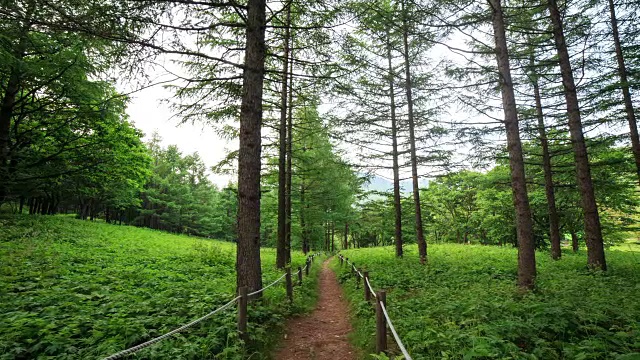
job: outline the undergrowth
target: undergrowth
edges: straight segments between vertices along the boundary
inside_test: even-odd
[[[169,234],[153,230],[76,220],[68,217],[6,216],[0,218],[0,359],[99,359],[163,334],[195,319],[221,306],[235,296],[235,244]],[[308,278],[304,278],[304,286],[294,288],[294,304],[288,304],[283,283],[266,290],[263,300],[251,302],[249,310],[249,344],[242,346],[236,331],[236,307],[226,310],[184,332],[138,352],[132,359],[266,359],[286,316],[307,311],[313,307],[317,293],[318,258]],[[275,267],[275,250],[265,248],[261,253],[264,284],[269,284],[283,273]],[[292,252],[292,266],[304,265],[305,257],[301,252]]]
[[[515,289],[517,249],[509,248],[447,244],[430,246],[428,266],[419,265],[416,246],[406,247],[404,259],[395,259],[393,247],[345,250],[341,253],[368,272],[374,290],[386,289],[387,293],[387,307],[392,320],[410,354],[416,359],[640,359],[640,252],[607,251],[609,270],[605,273],[586,270],[586,253],[564,253],[560,261],[552,261],[547,253],[537,253],[538,276],[536,290],[524,294]],[[337,257],[332,261],[350,301],[355,329],[354,342],[368,353],[374,353],[375,316],[372,304],[365,303],[362,286],[356,289],[356,281],[346,265],[341,266]],[[399,354],[390,337],[391,356]]]

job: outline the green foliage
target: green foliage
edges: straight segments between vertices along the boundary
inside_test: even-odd
[[[374,289],[386,289],[390,317],[410,354],[417,359],[622,359],[637,357],[640,352],[640,308],[636,305],[640,290],[640,252],[608,251],[607,256],[611,265],[608,273],[594,273],[585,269],[583,255],[564,253],[562,261],[554,261],[546,256],[538,256],[538,274],[536,290],[525,294],[518,292],[515,286],[517,249],[455,244],[430,245],[429,265],[419,265],[416,246],[406,247],[404,259],[395,259],[392,248],[380,248],[349,250],[342,253],[368,272]],[[355,343],[373,352],[375,321],[373,306],[364,302],[361,288],[355,290],[355,281],[347,267],[334,260],[332,265],[338,272],[352,306],[356,328]]]
[[[501,163],[486,173],[463,171],[448,174],[432,181],[422,192],[426,234],[431,243],[444,242],[495,244],[516,244],[514,212],[508,165]],[[594,182],[605,243],[611,245],[624,241],[630,231],[636,231],[637,208],[640,204],[631,153],[614,145],[611,141],[592,141],[590,149]],[[568,239],[572,232],[581,236],[583,229],[582,211],[580,205],[580,195],[575,184],[575,172],[573,156],[563,145],[556,143],[551,145],[557,153],[565,150],[564,154],[553,156],[556,205],[560,220],[560,232]],[[539,248],[549,247],[548,233],[549,227],[547,200],[545,194],[543,172],[535,155],[541,153],[540,146],[533,142],[526,142],[525,147],[529,154],[527,159],[528,192],[534,224],[536,243]],[[386,217],[391,216],[393,210],[388,207]],[[553,133],[562,140],[562,135]],[[411,218],[408,213],[404,218]]]
[[[234,189],[230,187],[220,190],[209,180],[206,166],[197,153],[183,155],[176,146],[160,147],[160,137],[155,133],[148,146],[152,159],[152,173],[140,195],[141,203],[137,218],[127,220],[137,225],[174,232],[230,240],[235,240],[235,218],[237,206],[237,197]]]
[[[330,129],[323,121],[318,113],[316,102],[305,98],[296,114],[300,124],[294,131],[293,139],[297,139],[292,146],[293,155],[292,162],[292,248],[300,248],[303,240],[314,249],[326,248],[324,241],[328,224],[335,224],[336,234],[343,240],[342,229],[355,217],[353,205],[356,200],[355,196],[359,192],[361,181],[349,164],[345,162],[344,155],[330,141]],[[277,173],[274,168],[277,163],[275,158],[271,158],[269,164],[270,171],[263,179],[263,194],[261,207],[263,243],[269,246],[275,244],[277,216]],[[336,239],[336,246],[341,242]]]
[[[232,244],[164,233],[145,229],[79,221],[68,217],[47,217],[7,216],[0,218],[0,298],[0,359],[81,359],[101,358],[165,333],[191,321],[217,308],[233,298],[235,291],[235,248]],[[222,312],[186,331],[139,352],[137,359],[240,359],[255,351],[251,358],[263,358],[283,322],[284,316],[308,310],[316,300],[317,259],[309,278],[305,278],[303,287],[294,289],[295,302],[289,306],[283,285],[277,285],[267,290],[263,300],[251,303],[249,313],[250,344],[246,349],[242,347],[235,330],[235,312],[233,308]],[[269,283],[281,275],[275,268],[275,251],[267,249],[262,252],[264,282]],[[303,265],[305,258],[301,252],[292,252],[293,265]]]

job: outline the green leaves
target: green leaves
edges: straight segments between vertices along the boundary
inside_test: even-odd
[[[170,331],[203,315],[229,301],[235,295],[235,247],[229,243],[175,235],[144,229],[75,220],[69,217],[44,217],[20,216],[0,218],[0,298],[0,359],[50,358],[55,359],[101,358]],[[139,358],[201,359],[206,358],[239,359],[244,356],[235,332],[235,313],[233,308],[222,312],[189,330],[140,352]],[[296,301],[292,307],[280,305],[285,302],[285,289],[277,285],[267,291],[262,305],[251,306],[249,315],[254,347],[263,350],[268,347],[286,315],[301,311],[311,303],[315,293],[315,266],[304,287],[296,289]],[[274,266],[276,254],[267,248],[263,253],[265,283],[272,281],[281,274]],[[302,265],[306,257],[298,252],[292,252],[294,266]]]
[[[606,254],[612,266],[608,274],[594,274],[585,270],[583,255],[564,253],[561,261],[554,261],[546,256],[537,256],[539,269],[536,290],[525,295],[520,294],[515,290],[516,249],[483,246],[448,244],[431,244],[429,263],[426,267],[416,262],[417,250],[415,246],[406,246],[404,259],[395,259],[392,248],[373,248],[342,251],[344,255],[369,272],[370,280],[374,289],[385,289],[387,293],[387,308],[397,330],[412,356],[417,359],[575,359],[631,358],[637,352],[640,311],[634,300],[640,295],[637,254],[612,250]],[[371,306],[362,304],[362,289],[355,289],[354,279],[347,274],[349,269],[334,262],[333,266],[339,270],[341,279],[346,280],[344,288],[354,308],[369,311],[356,311],[356,342],[368,350],[372,349],[374,337],[370,333],[375,327]]]

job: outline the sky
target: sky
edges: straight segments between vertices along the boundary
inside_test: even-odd
[[[162,140],[162,146],[176,145],[185,155],[196,151],[209,169],[223,159],[230,149],[237,149],[237,144],[228,142],[219,136],[209,127],[203,124],[180,123],[181,119],[173,114],[169,104],[173,92],[159,84],[139,91],[134,91],[137,87],[134,80],[131,84],[124,81],[119,84],[118,89],[124,93],[131,93],[127,113],[131,121],[145,134],[144,141],[150,140],[153,133],[157,132]],[[160,55],[145,71],[147,76],[155,81],[167,79],[167,72],[184,76],[182,69],[168,55]],[[219,187],[224,187],[230,182],[236,181],[236,175],[223,175],[210,172],[209,179]],[[376,175],[381,176],[377,184],[371,184],[372,188],[391,186],[391,182],[383,179],[392,177],[391,170],[377,169]],[[451,56],[446,49],[434,49],[439,58],[444,52]],[[410,176],[410,169],[403,169],[402,174],[403,178]],[[339,144],[348,149],[347,154],[352,153],[354,149],[345,144]],[[455,40],[454,45],[464,46],[459,38]],[[419,174],[428,173],[427,169],[419,169]],[[410,183],[405,181],[404,188],[410,188]],[[426,179],[421,179],[421,185],[426,186]]]
[[[166,89],[159,85],[135,92],[130,96],[131,100],[127,109],[127,113],[136,127],[145,133],[144,141],[148,141],[154,132],[158,133],[162,139],[162,146],[175,145],[186,155],[197,151],[205,164],[209,168],[223,159],[226,153],[225,149],[229,148],[233,145],[221,139],[212,129],[200,124],[179,124],[180,118],[174,117],[168,103],[161,101],[170,99],[172,95],[171,90]],[[231,181],[235,180],[234,176],[209,173],[209,177],[211,181],[220,187],[224,187]],[[121,87],[130,87],[125,84]]]

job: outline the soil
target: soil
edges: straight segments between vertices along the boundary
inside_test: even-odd
[[[319,281],[319,298],[315,309],[311,314],[290,320],[287,324],[284,337],[280,346],[273,358],[279,360],[320,360],[329,359],[354,360],[358,358],[356,351],[349,342],[348,335],[352,329],[349,321],[348,304],[340,287],[335,274],[327,265],[329,260],[323,263]]]

